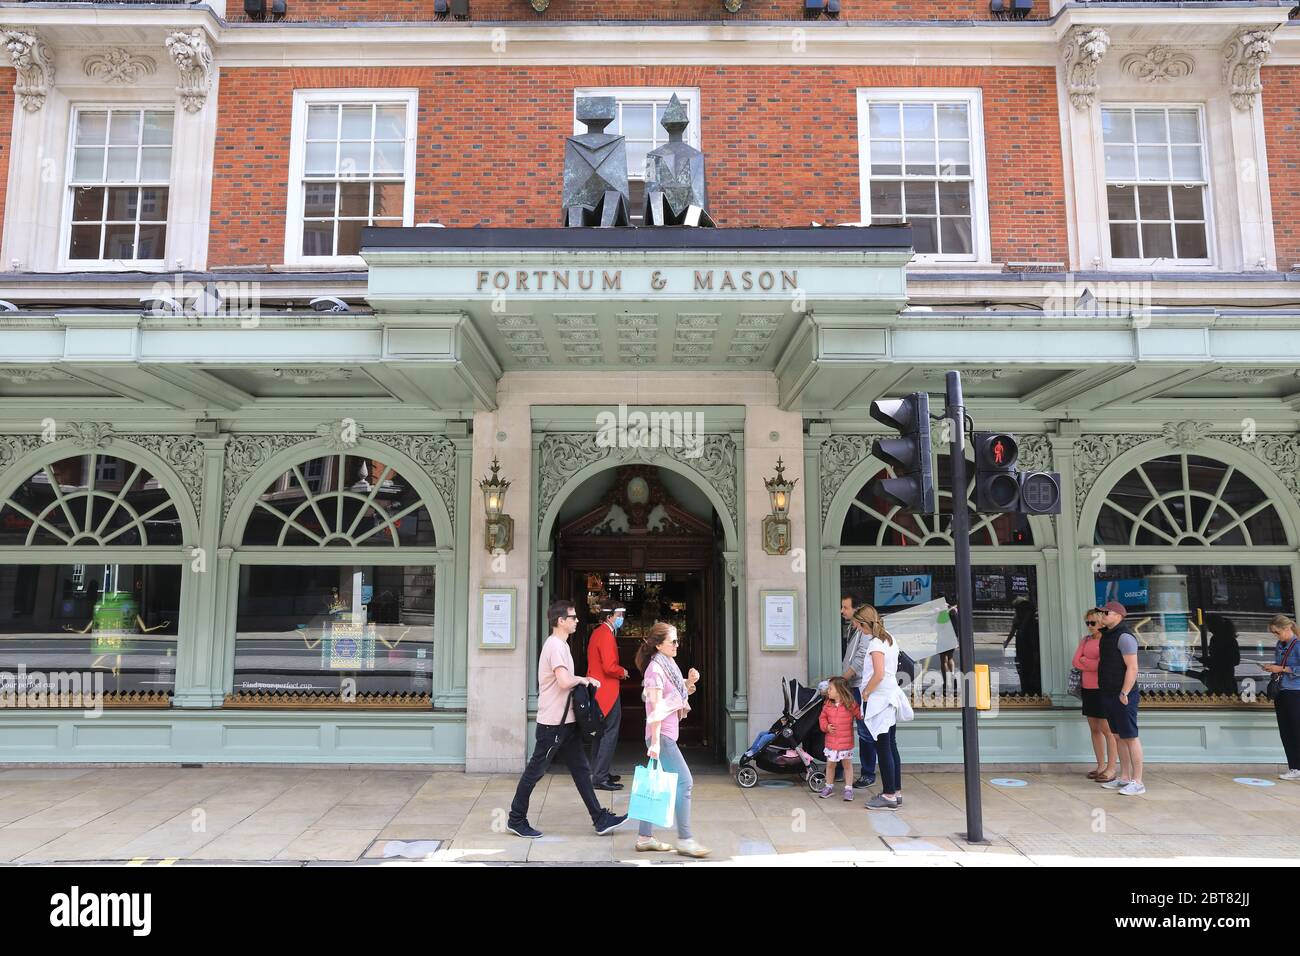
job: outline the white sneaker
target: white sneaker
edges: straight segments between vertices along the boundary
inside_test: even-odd
[[[1121,790],[1129,785],[1132,781],[1121,778],[1115,778],[1117,779],[1101,784],[1102,788],[1110,790]]]
[[[1279,779],[1293,781],[1300,780],[1300,769],[1290,769],[1284,773],[1279,774]]]
[[[1137,781],[1131,781],[1118,791],[1122,795],[1140,795],[1145,794],[1146,790],[1145,786],[1141,783]]]
[[[676,848],[676,852],[682,855],[695,858],[701,858],[709,855],[712,851],[693,839],[679,840]]]

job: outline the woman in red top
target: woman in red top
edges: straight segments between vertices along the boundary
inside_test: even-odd
[[[1117,754],[1117,742],[1105,714],[1098,683],[1098,669],[1100,650],[1100,633],[1102,625],[1102,611],[1096,607],[1086,613],[1085,622],[1090,632],[1082,638],[1074,655],[1073,666],[1082,672],[1081,694],[1083,705],[1083,714],[1088,722],[1097,765],[1087,776],[1101,783],[1111,782],[1115,778]]]
[[[844,801],[853,800],[852,783],[853,779],[852,760],[854,754],[856,721],[861,715],[861,711],[854,699],[847,681],[840,675],[829,680],[826,692],[827,699],[823,705],[819,719],[819,725],[825,736],[826,785],[818,795],[824,799],[832,795],[837,763],[842,763],[844,771]]]

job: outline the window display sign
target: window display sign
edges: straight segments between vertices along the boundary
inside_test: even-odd
[[[1000,574],[974,574],[974,592],[976,601],[986,603],[995,602],[999,603],[1005,602],[1007,597],[1006,578]]]
[[[512,649],[516,646],[514,618],[515,589],[481,589],[481,625],[480,648]]]
[[[915,660],[921,661],[943,652],[954,650],[958,643],[946,600],[941,598],[889,614],[885,623],[890,634],[898,643],[899,647]]]
[[[1010,588],[1013,594],[1022,595],[1028,595],[1030,592],[1029,579],[1027,575],[1019,574],[1009,575],[1010,584]]]
[[[328,670],[372,670],[375,665],[375,635],[374,626],[340,621],[330,621],[325,624],[324,635],[321,645],[321,667]]]
[[[1263,590],[1266,607],[1274,608],[1281,608],[1284,606],[1281,582],[1276,580],[1267,580],[1263,582]]]
[[[1117,601],[1129,608],[1146,607],[1149,602],[1149,586],[1146,578],[1124,579],[1108,581],[1096,581],[1095,585],[1098,608],[1110,601]]]
[[[929,573],[899,576],[877,576],[874,581],[874,606],[878,608],[914,606],[931,600],[932,577]]]

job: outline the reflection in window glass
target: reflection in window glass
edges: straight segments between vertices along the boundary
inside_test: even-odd
[[[357,699],[383,694],[429,696],[432,688],[435,570],[432,566],[244,566],[240,568],[234,685],[234,694],[278,693],[339,695],[349,690],[344,680],[354,680]]]
[[[435,536],[429,513],[416,490],[396,470],[378,460],[343,454],[310,460],[294,467],[269,484],[258,499],[244,532],[244,545],[397,547],[434,546]]]
[[[1041,659],[1038,620],[1036,570],[1027,565],[975,566],[973,611],[975,663],[989,665],[993,692],[1002,697],[1042,695]],[[955,570],[952,566],[914,565],[892,567],[856,565],[841,568],[841,593],[856,592],[865,602],[877,608],[887,621],[890,613],[942,597],[955,604],[957,599]],[[939,654],[936,659],[917,661],[919,680],[921,669],[942,674],[946,687],[954,687],[958,672],[956,651]]]
[[[178,513],[168,493],[143,466],[109,455],[92,453],[63,459],[43,466],[0,504],[0,544],[25,545],[93,545],[124,546],[180,544],[183,536]]]
[[[1232,465],[1201,456],[1182,454],[1165,456],[1142,463],[1122,477],[1109,491],[1096,521],[1095,544],[1146,546],[1286,546],[1287,536],[1277,509],[1262,489]]]
[[[63,675],[92,675],[82,678],[83,694],[100,678],[105,694],[139,692],[170,694],[174,688],[180,601],[181,569],[177,566],[113,564],[0,565],[0,695],[24,689],[30,695],[47,682],[57,687]],[[20,666],[26,674],[24,688],[15,686]]]
[[[1114,599],[1128,607],[1127,623],[1138,639],[1138,688],[1144,694],[1183,694],[1227,697],[1228,706],[1261,695],[1270,675],[1258,665],[1271,661],[1275,642],[1267,627],[1277,613],[1293,614],[1294,605],[1290,569],[1285,566],[1194,566],[1163,564],[1112,566],[1095,577],[1097,605]]]

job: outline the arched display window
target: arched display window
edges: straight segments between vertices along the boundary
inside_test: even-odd
[[[438,567],[443,561],[428,488],[423,489],[379,450],[355,450],[297,460],[265,479],[249,505],[237,546],[236,644],[232,692],[226,703],[236,705],[272,701],[370,706],[429,707],[434,688],[434,657]]]
[[[872,480],[894,476],[891,469],[883,465],[862,484],[847,508],[840,530],[837,564],[840,593],[876,607],[885,616],[940,598],[956,604],[956,584],[951,535],[952,491],[948,455],[936,455],[933,466],[939,515],[910,515],[872,493]],[[1044,704],[1038,632],[1040,560],[1030,519],[1016,514],[982,515],[973,513],[970,540],[973,549],[974,607],[976,662],[989,665],[994,692],[1007,703]],[[914,696],[918,705],[950,706],[954,700],[956,661],[951,650],[920,662],[943,693]],[[973,466],[966,491],[973,509]],[[848,635],[841,622],[842,640]]]
[[[1273,641],[1267,626],[1273,615],[1294,612],[1294,549],[1278,503],[1258,480],[1234,463],[1205,455],[1182,452],[1156,456],[1129,466],[1116,480],[1093,492],[1100,498],[1090,536],[1093,546],[1093,586],[1097,605],[1116,599],[1128,608],[1128,622],[1138,638],[1139,690],[1153,698],[1233,706],[1257,702],[1269,675],[1258,665],[1271,661]]]
[[[15,706],[74,706],[90,709],[99,703],[166,704],[175,687],[177,645],[182,609],[182,565],[188,558],[182,509],[158,473],[126,453],[89,452],[61,457],[37,466],[0,501],[0,541],[7,559],[0,566],[0,690]]]

